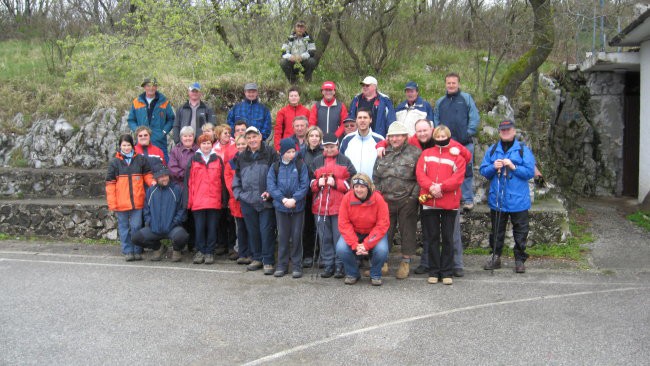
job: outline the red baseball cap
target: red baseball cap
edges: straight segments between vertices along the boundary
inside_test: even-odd
[[[322,90],[336,90],[336,86],[334,82],[330,81],[326,81],[322,84],[321,89]]]

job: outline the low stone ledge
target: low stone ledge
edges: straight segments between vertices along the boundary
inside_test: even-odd
[[[105,170],[59,169],[8,168],[0,168],[0,198],[9,199],[32,198],[98,198],[105,197]]]
[[[117,239],[117,222],[114,214],[109,212],[103,199],[28,199],[20,200],[0,201],[0,232],[15,235],[30,235],[63,238]],[[551,199],[536,202],[530,211],[530,230],[528,245],[533,246],[537,244],[556,244],[565,242],[569,234],[568,213],[559,201]],[[484,205],[477,205],[474,210],[463,215],[462,233],[464,246],[469,247],[489,247],[490,224],[488,207]],[[513,246],[511,226],[508,225],[506,236],[506,245]]]

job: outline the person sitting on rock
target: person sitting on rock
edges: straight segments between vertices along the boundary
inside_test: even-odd
[[[376,191],[373,183],[369,176],[363,173],[359,173],[352,177],[352,190],[345,194],[341,202],[338,223],[341,236],[336,245],[336,253],[344,264],[346,276],[344,283],[350,285],[355,284],[360,277],[358,260],[365,256],[370,256],[371,266],[370,270],[371,284],[375,286],[382,286],[382,267],[387,261],[389,252],[387,234],[389,227],[389,214],[388,205],[380,193]]]
[[[515,266],[515,273],[525,273],[525,260],[529,255],[525,252],[527,238],[529,230],[529,218],[528,211],[531,207],[529,181],[535,174],[535,158],[531,150],[515,138],[516,133],[514,121],[510,120],[504,120],[499,125],[499,133],[500,141],[487,149],[480,167],[480,173],[491,182],[488,199],[492,229],[489,240],[492,254],[488,259],[484,267],[485,271],[501,268],[501,256],[503,248],[507,222],[509,218],[513,227]]]
[[[293,33],[288,38],[287,42],[282,45],[282,57],[280,65],[290,83],[295,83],[300,72],[300,68],[296,68],[297,64],[301,65],[304,72],[304,77],[305,81],[310,82],[312,78],[312,74],[316,67],[317,63],[314,57],[316,49],[315,43],[311,39],[309,35],[306,31],[306,23],[301,20],[295,24]]]
[[[150,259],[152,261],[160,261],[167,251],[167,247],[161,243],[161,239],[170,239],[173,249],[172,262],[178,262],[182,260],[182,251],[189,239],[189,235],[182,225],[185,219],[186,211],[184,206],[182,188],[171,181],[169,169],[164,168],[153,174],[157,184],[147,190],[143,213],[145,226],[133,235],[133,241],[136,245],[154,250]]]
[[[136,153],[143,155],[148,161],[152,171],[154,173],[162,169],[166,164],[164,152],[156,146],[151,144],[151,128],[144,126],[140,126],[135,131],[137,142],[135,149]]]

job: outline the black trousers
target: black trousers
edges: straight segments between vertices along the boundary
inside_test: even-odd
[[[149,227],[145,227],[141,229],[132,236],[133,243],[139,246],[155,250],[160,249],[161,245],[160,240],[169,238],[172,242],[173,250],[180,251],[185,247],[189,239],[189,233],[181,226],[176,226],[167,234],[159,234],[153,233]]]
[[[514,251],[515,260],[524,261],[528,258],[528,254],[525,252],[528,233],[529,233],[529,216],[528,211],[512,212],[498,212],[492,209],[490,212],[492,230],[489,238],[490,248],[494,250],[495,254],[500,256],[502,253],[504,242],[506,226],[509,218],[513,227],[513,237],[515,242]],[[496,238],[496,247],[494,234],[498,219],[498,226]]]
[[[456,210],[428,209],[421,212],[421,223],[423,234],[423,242],[429,249],[429,277],[452,277],[453,273],[453,235],[455,222],[458,211]]]
[[[222,209],[220,215],[219,221],[218,225],[219,229],[217,245],[217,248],[226,248],[229,250],[233,250],[236,243],[237,237],[237,232],[236,227],[235,220],[231,213],[229,209]]]

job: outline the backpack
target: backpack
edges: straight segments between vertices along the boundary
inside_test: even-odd
[[[296,159],[296,167],[299,175],[301,174],[304,163],[302,157],[298,156]],[[273,163],[273,168],[275,173],[276,179],[277,180],[278,175],[279,171],[279,167],[280,161],[277,161]]]
[[[524,153],[524,149],[526,146],[524,142],[519,141],[521,148],[519,151],[520,156],[523,160]],[[498,143],[495,143],[490,151],[489,155],[491,158],[494,154],[496,150]]]

